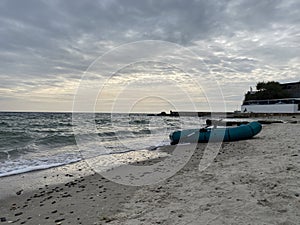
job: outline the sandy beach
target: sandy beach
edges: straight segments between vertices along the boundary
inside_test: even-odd
[[[189,0],[71,0],[0,0],[0,211],[0,225],[246,225],[300,225],[300,0],[253,1],[249,0]]]
[[[295,225],[300,223],[300,141],[298,135],[300,133],[299,118],[284,118],[291,119],[299,123],[277,123],[264,125],[262,132],[253,139],[235,142],[223,143],[217,156],[208,168],[203,171],[199,171],[199,163],[203,154],[206,144],[199,144],[190,161],[178,172],[173,176],[157,184],[138,187],[122,185],[113,182],[90,170],[89,166],[83,162],[61,167],[14,176],[1,178],[0,224],[28,224],[32,225],[41,224],[126,224],[130,225],[137,224],[261,224]],[[171,152],[173,147],[168,146],[161,150]],[[182,145],[181,150],[187,150],[192,146]],[[148,165],[147,160],[139,165]]]

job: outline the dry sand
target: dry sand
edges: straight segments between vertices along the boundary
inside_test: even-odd
[[[256,137],[250,140],[227,143],[224,143],[213,163],[205,170],[200,172],[198,166],[206,145],[199,144],[196,151],[187,165],[173,176],[157,184],[139,187],[126,186],[114,183],[97,174],[93,174],[84,163],[6,178],[1,178],[1,192],[5,193],[0,201],[0,224],[28,224],[32,225],[43,224],[131,224],[256,224],[272,224],[285,225],[300,224],[300,140],[298,136],[300,132],[300,122],[298,118],[298,124],[275,124],[265,125],[261,133]],[[189,149],[189,145],[181,146],[182,150]],[[173,148],[167,147],[164,151],[169,151]],[[146,164],[150,162],[142,162]]]

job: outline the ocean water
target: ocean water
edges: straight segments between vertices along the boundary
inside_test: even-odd
[[[72,113],[48,113],[0,112],[0,177],[7,176],[37,170],[63,165],[93,157],[108,154],[121,154],[125,152],[144,150],[151,151],[158,151],[160,146],[169,145],[169,139],[168,135],[175,130],[189,128],[197,128],[204,125],[206,119],[194,117],[169,117],[149,116],[142,114],[106,114],[102,113],[92,114],[80,114],[75,118],[81,122],[74,122]],[[93,148],[93,152],[88,150]]]

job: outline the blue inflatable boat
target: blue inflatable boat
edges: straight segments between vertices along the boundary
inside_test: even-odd
[[[183,130],[174,132],[169,135],[172,145],[180,143],[193,143],[197,142],[201,143],[205,143],[209,141],[218,142],[225,142],[242,140],[249,139],[259,133],[262,129],[262,125],[258,122],[249,122],[251,123],[241,125],[236,127],[212,128],[192,129]]]

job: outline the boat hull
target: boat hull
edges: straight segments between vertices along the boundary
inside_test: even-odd
[[[257,122],[249,122],[251,123],[241,125],[236,127],[224,128],[211,128],[195,129],[191,129],[176,131],[170,134],[171,144],[177,144],[182,142],[185,143],[190,142],[188,143],[193,143],[197,142],[201,143],[205,143],[209,141],[218,142],[223,142],[221,141],[228,142],[233,141],[244,140],[249,139],[258,134],[262,129],[262,125]]]

